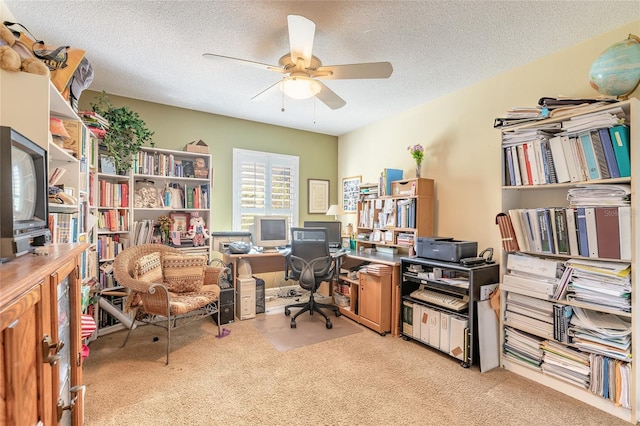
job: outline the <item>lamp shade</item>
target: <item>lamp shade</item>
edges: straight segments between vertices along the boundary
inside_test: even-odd
[[[328,210],[327,209],[326,215],[334,215],[334,216],[337,221],[337,215],[341,213],[339,210],[339,206],[337,205],[331,205]]]
[[[282,79],[284,80],[280,82],[280,89],[288,96],[295,99],[305,99],[313,97],[320,92],[321,88],[320,83],[309,77],[303,76],[293,76]]]

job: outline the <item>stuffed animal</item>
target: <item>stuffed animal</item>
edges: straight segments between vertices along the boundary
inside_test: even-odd
[[[29,49],[24,46],[20,41],[16,39],[11,31],[4,24],[0,26],[0,68],[14,72],[21,71],[50,77],[50,71],[46,64],[33,56]]]
[[[194,246],[204,246],[206,241],[210,236],[203,218],[198,216],[192,216],[190,220],[190,225],[188,233],[188,237],[192,239]]]

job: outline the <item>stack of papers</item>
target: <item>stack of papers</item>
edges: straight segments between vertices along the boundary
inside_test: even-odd
[[[580,302],[588,304],[596,308],[605,307],[627,312],[631,312],[631,283],[630,276],[631,264],[623,262],[607,262],[578,259],[572,259],[566,262],[571,271],[571,276],[568,283],[566,296],[567,300]]]
[[[631,325],[629,321],[615,315],[601,312],[592,311],[574,307],[574,314],[571,319],[569,331],[572,338],[572,342],[575,346],[584,351],[598,354],[628,362],[631,361],[630,342],[631,344]]]
[[[630,204],[630,200],[631,188],[629,184],[615,184],[611,185],[582,185],[569,189],[567,197],[570,206],[624,206]]]
[[[539,347],[543,339],[521,332],[509,327],[505,327],[505,334],[504,353],[505,357],[520,364],[538,369],[542,363],[543,350]]]
[[[591,371],[589,354],[582,353],[578,351],[552,341],[545,341],[540,345],[544,353],[543,358],[542,371],[547,374],[581,387],[588,388],[590,383],[590,377]]]
[[[590,354],[591,374],[591,382],[589,390],[595,394],[612,401],[617,405],[630,409],[630,382],[631,364],[595,354]]]

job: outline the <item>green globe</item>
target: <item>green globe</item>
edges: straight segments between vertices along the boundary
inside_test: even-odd
[[[590,70],[590,85],[600,93],[604,95],[623,97],[634,91],[640,81],[640,39],[634,35],[630,35],[628,39],[615,44],[611,46],[600,55],[592,64]]]

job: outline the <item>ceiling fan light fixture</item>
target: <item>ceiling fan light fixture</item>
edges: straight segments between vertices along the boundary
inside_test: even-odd
[[[281,91],[288,96],[295,99],[307,99],[317,95],[321,89],[320,83],[310,77],[302,76],[291,76],[283,79],[279,85]]]

